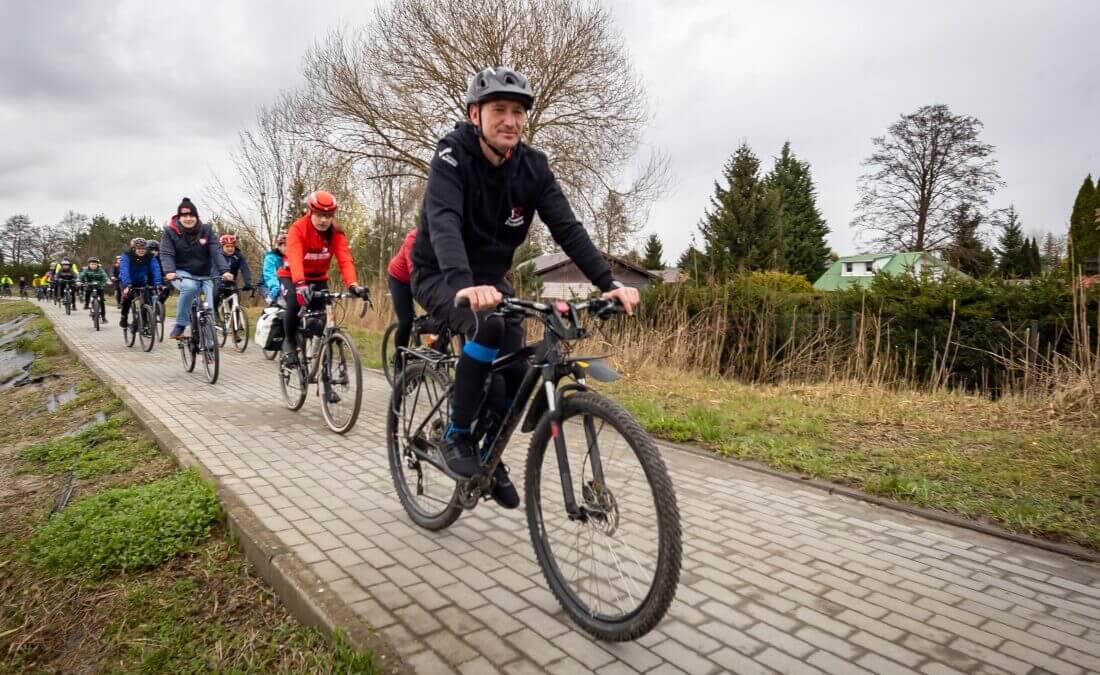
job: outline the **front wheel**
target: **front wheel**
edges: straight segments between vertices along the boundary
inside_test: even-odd
[[[201,352],[205,376],[209,384],[215,384],[218,378],[220,366],[220,356],[216,330],[211,316],[205,316],[198,321],[200,326],[198,347]]]
[[[140,324],[138,328],[139,337],[141,345],[143,351],[150,352],[156,343],[155,326],[155,317],[152,307],[146,304],[142,304],[139,312],[140,318]]]
[[[416,454],[413,449],[436,454],[440,462],[439,447],[448,425],[450,377],[421,359],[409,363],[394,385],[387,413],[387,432],[388,458],[392,476],[400,502],[414,523],[426,529],[436,531],[449,527],[462,513],[457,484],[436,466]]]
[[[611,641],[635,640],[649,632],[665,616],[677,589],[681,563],[681,529],[676,498],[665,465],[655,444],[631,415],[617,403],[587,390],[564,398],[561,406],[562,424],[554,434],[549,413],[543,415],[532,437],[526,465],[525,490],[528,525],[537,558],[551,592],[574,622],[596,638]],[[558,440],[565,444],[579,517],[572,517],[565,511],[556,447],[547,449]]]
[[[250,328],[247,315],[244,309],[238,305],[233,309],[232,316],[232,336],[234,348],[237,352],[243,353],[246,349],[249,343],[250,335]]]
[[[334,332],[326,340],[321,354],[320,375],[322,413],[328,427],[336,433],[343,434],[353,428],[359,415],[362,397],[362,375],[359,356],[353,342],[343,332]]]
[[[100,330],[100,301],[96,298],[92,298],[91,305],[92,317],[94,328],[97,332]]]

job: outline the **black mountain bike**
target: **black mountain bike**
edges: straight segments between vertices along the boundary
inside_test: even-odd
[[[127,327],[122,329],[124,342],[128,347],[133,347],[135,340],[140,339],[141,349],[147,352],[151,351],[156,341],[155,328],[155,311],[152,305],[155,295],[151,286],[130,286],[129,293],[136,294],[130,306],[130,316],[127,322]]]
[[[587,387],[587,377],[611,381],[619,376],[600,360],[568,356],[568,344],[588,335],[578,316],[584,311],[603,319],[622,310],[616,303],[600,299],[574,304],[505,299],[494,313],[507,319],[536,318],[544,324],[544,340],[493,362],[494,372],[520,361],[529,366],[512,405],[500,417],[480,411],[472,434],[483,449],[483,472],[472,478],[460,478],[449,471],[439,450],[448,424],[454,387],[449,374],[456,358],[430,349],[401,349],[405,364],[393,390],[387,421],[388,461],[400,501],[413,522],[429,530],[442,530],[490,495],[493,473],[530,400],[522,430],[533,432],[527,456],[524,486],[527,520],[536,555],[550,589],[570,618],[593,636],[608,641],[634,640],[650,631],[663,617],[675,596],[681,564],[681,530],[675,493],[659,450],[640,425],[623,407]],[[493,397],[495,375],[487,385],[482,411]]]
[[[220,361],[215,318],[211,309],[207,307],[205,291],[200,291],[198,298],[192,303],[190,311],[190,334],[178,341],[178,346],[181,360],[186,371],[191,373],[194,369],[197,361],[201,356],[205,376],[209,384],[215,384],[219,375]],[[191,277],[198,282],[212,281],[214,277]]]
[[[414,349],[424,347],[440,352],[446,355],[459,354],[466,338],[460,335],[453,337],[449,329],[429,315],[422,315],[415,318],[412,325],[409,340],[409,346]],[[388,326],[383,336],[381,348],[384,374],[389,384],[393,386],[395,373],[401,363],[394,347],[395,336],[398,325],[395,321]]]
[[[298,366],[287,366],[285,352],[279,351],[279,369],[280,385],[285,404],[289,410],[299,410],[305,401],[309,384],[317,384],[323,417],[331,430],[339,434],[344,434],[354,427],[360,412],[362,393],[362,374],[359,355],[352,339],[340,326],[333,307],[339,301],[356,296],[350,293],[336,293],[323,289],[314,292],[312,298],[324,305],[323,309],[302,308],[299,313],[300,325],[296,335],[298,355]],[[364,316],[370,304],[369,291],[361,286],[362,307],[360,317]],[[339,315],[341,320],[346,310]]]
[[[89,307],[94,329],[99,332],[103,319],[103,298],[102,289],[97,285],[93,284],[89,291]]]

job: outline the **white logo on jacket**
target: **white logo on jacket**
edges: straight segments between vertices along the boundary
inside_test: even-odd
[[[456,159],[451,155],[452,149],[448,147],[445,147],[438,152],[439,159],[449,164],[453,167],[457,167],[458,164]]]
[[[510,217],[505,221],[505,225],[512,227],[521,227],[524,223],[523,215],[524,211],[524,207],[512,207]]]

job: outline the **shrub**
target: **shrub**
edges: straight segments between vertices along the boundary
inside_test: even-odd
[[[87,570],[99,575],[114,570],[132,571],[157,565],[190,548],[207,537],[213,524],[222,518],[222,512],[212,487],[201,480],[194,469],[178,472],[166,478],[143,485],[107,490],[75,503],[54,516],[35,532],[27,551],[32,563],[49,570]]]

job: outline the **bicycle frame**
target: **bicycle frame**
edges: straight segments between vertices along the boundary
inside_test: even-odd
[[[324,344],[334,333],[341,330],[336,319],[333,302],[353,297],[351,293],[335,293],[325,290],[315,292],[314,297],[322,298],[325,303],[323,312],[325,319],[325,327],[320,336],[314,336],[314,346],[312,353],[308,353],[305,344],[308,338],[304,337],[302,331],[302,325],[306,319],[321,316],[322,310],[311,310],[304,307],[299,310],[299,329],[296,334],[297,346],[302,354],[302,367],[306,368],[308,384],[316,381],[320,364],[320,355]],[[370,305],[369,298],[363,302],[360,318],[364,316]]]
[[[586,509],[576,503],[564,434],[560,433],[562,397],[571,391],[587,391],[585,367],[580,365],[582,358],[565,358],[560,348],[561,342],[582,339],[588,332],[580,325],[577,310],[610,306],[606,301],[592,301],[568,306],[567,324],[558,308],[542,303],[512,300],[511,308],[503,314],[530,316],[526,310],[537,311],[545,327],[544,337],[537,345],[529,346],[494,361],[490,372],[495,373],[521,360],[527,361],[533,356],[511,406],[506,412],[491,443],[489,456],[484,463],[482,475],[460,480],[461,491],[464,495],[472,484],[483,491],[497,467],[525,409],[531,402],[524,428],[531,429],[544,412],[549,412],[566,512],[571,520],[585,520],[588,516]],[[584,423],[594,480],[603,483],[604,475],[598,449],[594,442],[595,431],[589,418]],[[433,420],[442,405],[453,398],[453,381],[409,438],[419,437],[428,423]],[[442,467],[427,450],[413,446],[413,450],[420,459],[427,461],[454,478],[444,463]],[[403,349],[407,354],[431,362],[437,366],[457,360],[453,355],[433,359],[413,350]],[[561,380],[571,375],[576,383],[559,386]],[[540,401],[536,395],[540,382],[545,398]]]

